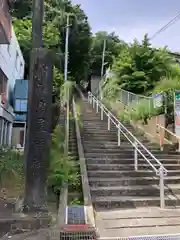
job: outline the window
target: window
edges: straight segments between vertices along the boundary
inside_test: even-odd
[[[27,112],[27,100],[23,99],[25,100],[17,99],[16,98],[15,105],[15,111],[18,112]]]

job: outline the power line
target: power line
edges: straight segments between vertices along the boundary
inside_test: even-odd
[[[164,31],[171,26],[177,21],[180,19],[180,13],[178,14],[166,24],[155,33],[150,39],[150,40],[154,39],[157,35]]]

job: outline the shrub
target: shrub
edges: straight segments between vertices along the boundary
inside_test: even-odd
[[[23,156],[23,152],[13,149],[2,149],[1,147],[0,152],[0,181],[1,187],[5,186],[7,181],[8,183],[10,178],[13,184],[18,184],[23,182],[24,176],[24,169]]]
[[[140,100],[139,103],[135,102],[131,104],[126,107],[125,108],[123,112],[121,111],[118,115],[119,119],[121,120],[132,121],[130,120],[136,121],[140,120],[144,123],[142,124],[147,124],[148,119],[149,119],[153,116],[160,114],[163,111],[162,108],[157,109],[155,108],[154,108],[153,104],[148,101],[149,100],[144,99],[142,100]]]
[[[62,126],[58,125],[55,129],[55,130],[52,136],[52,145],[50,155],[50,163],[48,175],[48,187],[53,189],[54,193],[57,193],[61,188],[63,183],[74,182],[74,183],[78,181],[78,177],[76,165],[72,157],[67,156],[64,151],[65,133],[65,128]]]

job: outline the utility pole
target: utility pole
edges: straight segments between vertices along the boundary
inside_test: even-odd
[[[32,21],[32,48],[30,60],[29,78],[28,95],[28,103],[27,126],[27,134],[25,146],[25,170],[26,174],[25,185],[25,194],[23,206],[24,212],[48,212],[47,203],[47,188],[46,184],[47,180],[47,170],[49,159],[51,135],[51,131],[52,125],[51,126],[52,110],[52,94],[53,86],[52,88],[53,76],[53,65],[51,56],[51,52],[47,49],[43,48],[43,42],[42,38],[43,28],[44,0],[33,0],[32,10],[33,14]]]
[[[101,71],[101,79],[99,83],[99,91],[101,101],[103,97],[102,94],[100,84],[102,80],[104,72],[104,66],[107,64],[103,61],[105,61],[105,57],[106,45],[106,39],[104,39],[103,44],[102,58]]]
[[[64,72],[64,79],[65,83],[67,81],[68,71],[68,53],[69,55],[68,50],[69,36],[69,25],[70,27],[69,22],[69,14],[67,14],[67,18],[66,29],[66,33],[65,48],[65,57]]]
[[[106,39],[104,39],[103,47],[102,58],[101,72],[101,79],[103,77],[104,69],[104,62],[105,58],[106,44]]]

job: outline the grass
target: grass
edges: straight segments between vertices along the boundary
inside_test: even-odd
[[[0,149],[0,179],[1,197],[5,197],[5,194],[7,198],[15,198],[22,195],[24,191],[24,171],[23,156],[23,152],[21,151],[16,150],[12,149]]]

